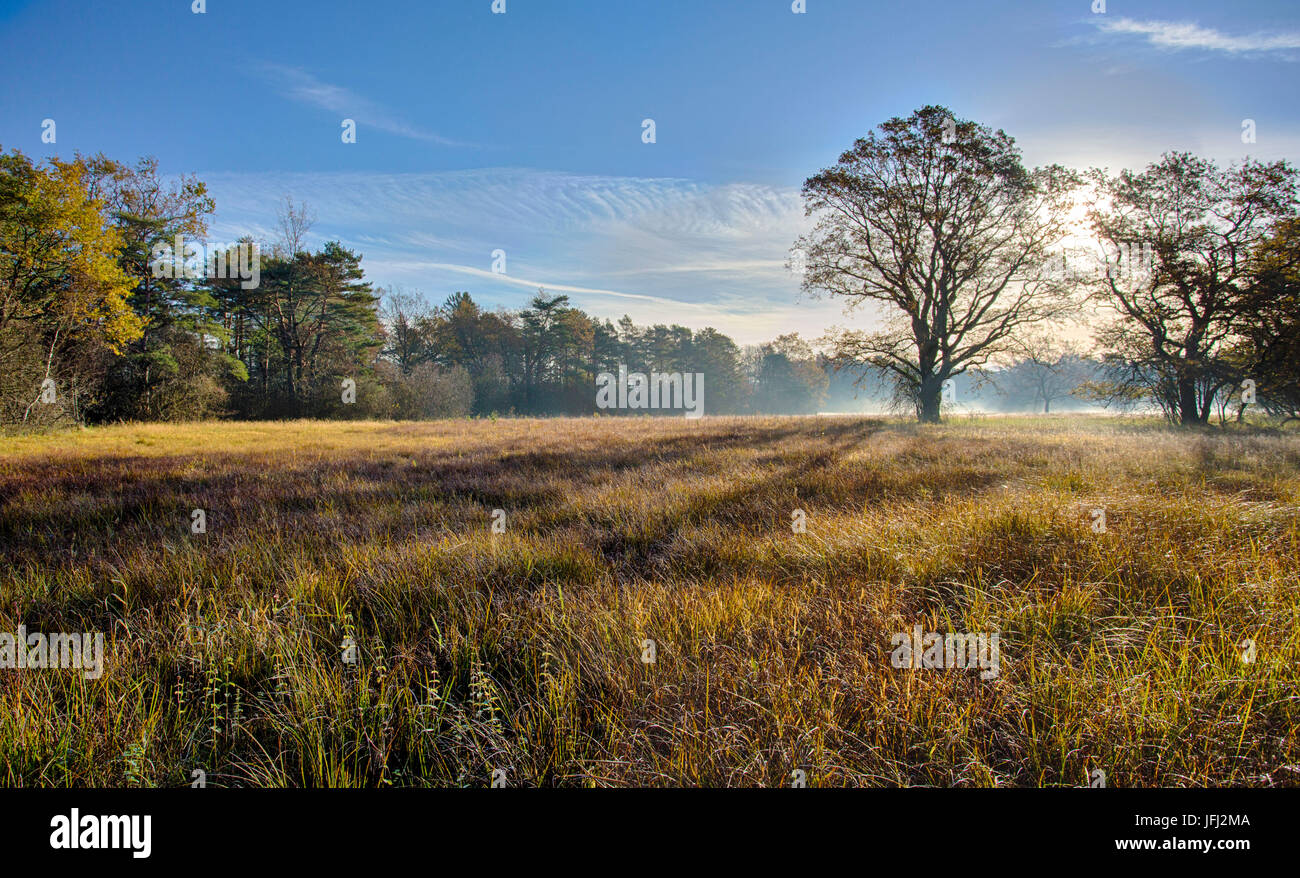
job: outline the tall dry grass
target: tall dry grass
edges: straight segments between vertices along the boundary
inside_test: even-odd
[[[1070,418],[972,420],[931,427],[857,418],[501,420],[418,424],[318,423],[124,426],[0,440],[0,631],[104,631],[108,642],[102,678],[55,670],[0,670],[0,782],[9,785],[184,785],[199,768],[212,785],[487,785],[500,770],[511,785],[783,785],[800,769],[810,785],[1082,785],[1100,768],[1111,785],[1297,785],[1300,781],[1300,529],[1300,437],[1256,432],[1180,432],[1150,423]],[[928,631],[1001,633],[1001,675],[988,681],[971,670],[898,670],[890,663],[890,635],[920,624]],[[193,508],[206,510],[207,534],[190,533]],[[792,532],[793,510],[806,511],[807,533]],[[1091,530],[1095,508],[1106,510],[1106,533]],[[357,663],[342,660],[346,637],[357,643]],[[505,511],[505,533],[492,533],[494,509]],[[643,641],[655,641],[655,663],[643,662]],[[1256,642],[1254,662],[1243,660],[1244,639]]]

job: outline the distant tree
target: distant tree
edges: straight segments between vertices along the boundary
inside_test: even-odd
[[[810,345],[799,337],[796,332],[779,337],[771,343],[761,346],[757,360],[752,401],[755,410],[767,413],[785,413],[808,414],[817,412],[826,398],[829,381]]]
[[[371,381],[374,363],[383,343],[377,295],[365,279],[360,255],[331,240],[316,252],[293,252],[283,243],[273,248],[270,258],[264,258],[259,287],[239,292],[239,313],[252,329],[245,350],[250,372],[256,379],[257,400],[243,399],[244,415],[292,417],[345,413],[355,416],[361,408],[339,408],[341,380]],[[285,238],[290,244],[303,238],[291,228]]]
[[[419,365],[432,357],[427,330],[431,316],[431,310],[420,296],[395,288],[380,291],[380,309],[384,335],[383,357],[396,366],[402,375],[408,375]]]
[[[593,366],[596,371],[616,371],[619,365],[629,363],[626,347],[620,337],[619,329],[608,318],[602,323],[597,322],[593,326]]]
[[[927,105],[907,119],[893,118],[860,140],[831,167],[806,180],[803,191],[807,214],[817,219],[813,232],[800,238],[796,247],[806,266],[803,289],[847,300],[851,307],[871,302],[883,304],[886,328],[876,332],[842,332],[832,339],[838,361],[865,363],[892,374],[915,403],[920,421],[938,422],[943,382],[1012,350],[1017,334],[1031,325],[1063,316],[1074,306],[1064,283],[1041,271],[1068,231],[1067,216],[1078,177],[1059,166],[1026,171],[1012,137],[969,121],[958,120],[945,108]]]
[[[591,389],[594,376],[591,372],[595,322],[581,311],[570,306],[566,295],[549,296],[541,289],[520,316],[523,357],[523,408],[530,413],[560,412],[572,414],[589,412],[594,406],[594,394]]]
[[[686,365],[684,371],[697,372],[704,375],[707,411],[720,414],[742,412],[749,401],[750,388],[742,373],[739,348],[732,339],[711,327],[695,332],[691,339],[689,356],[683,358]]]
[[[1012,366],[998,376],[1003,393],[1029,399],[1044,414],[1050,413],[1053,402],[1076,397],[1083,383],[1093,377],[1096,364],[1084,355],[1080,345],[1045,333],[1036,333],[1021,341],[1020,352]]]
[[[517,315],[506,312],[489,312],[482,309],[468,292],[458,291],[447,298],[441,306],[422,316],[415,322],[415,331],[429,361],[445,368],[462,367],[469,373],[473,388],[473,411],[478,414],[506,412],[516,407],[515,394],[522,381],[522,343]]]
[[[655,324],[644,331],[641,335],[642,356],[640,364],[645,369],[664,372],[684,371],[687,367],[687,361],[690,357],[693,334],[689,328],[678,325]]]
[[[293,368],[300,386],[311,395],[322,395],[332,405],[339,395],[338,387],[341,380],[370,372],[381,347],[381,334],[378,311],[379,298],[364,277],[360,254],[344,247],[338,241],[329,241],[312,258],[311,276],[316,295],[323,302],[316,321],[298,323],[306,343],[294,349]]]
[[[467,370],[460,366],[446,368],[427,362],[422,362],[403,373],[395,362],[385,360],[378,365],[378,375],[386,389],[391,408],[381,413],[397,419],[408,420],[460,417],[470,414],[473,408],[473,382]]]

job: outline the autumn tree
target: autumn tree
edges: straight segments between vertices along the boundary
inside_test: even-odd
[[[0,153],[0,405],[0,420],[30,420],[46,380],[54,383],[60,412],[63,400],[76,398],[79,390],[90,390],[99,376],[81,374],[87,362],[104,360],[96,353],[117,354],[143,334],[143,322],[126,301],[133,285],[116,260],[123,241],[119,231],[105,219],[103,202],[91,191],[89,170],[82,159],[69,162],[53,159],[39,167],[20,152]],[[75,346],[82,356],[72,355]]]
[[[1251,270],[1253,282],[1242,303],[1244,316],[1241,341],[1230,354],[1238,372],[1254,383],[1255,398],[1262,409],[1290,420],[1300,420],[1300,219],[1292,218],[1281,223],[1272,235],[1263,241],[1253,256]],[[1239,417],[1244,411],[1249,394],[1237,397],[1242,401]]]
[[[1296,214],[1296,171],[1283,161],[1268,163],[1249,160],[1226,168],[1187,153],[1169,153],[1140,173],[1126,170],[1112,178],[1095,171],[1096,195],[1089,213],[1095,233],[1108,252],[1118,257],[1099,283],[1100,297],[1114,318],[1097,337],[1109,351],[1110,383],[1114,397],[1126,398],[1143,393],[1159,404],[1171,420],[1186,425],[1207,424],[1216,398],[1244,378],[1230,353],[1254,324],[1258,311],[1248,306],[1253,279],[1251,259],[1279,223]]]
[[[206,240],[208,219],[216,208],[203,183],[189,174],[170,179],[160,173],[156,159],[147,157],[130,166],[99,155],[87,160],[92,176],[92,185],[122,241],[117,260],[134,285],[128,300],[144,329],[113,363],[98,414],[105,419],[177,420],[216,414],[224,408],[226,380],[247,377],[242,364],[223,350],[229,331],[217,317],[217,302],[206,282],[212,247]],[[174,251],[179,236],[183,252]]]

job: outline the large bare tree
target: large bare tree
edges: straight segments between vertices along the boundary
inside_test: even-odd
[[[815,228],[796,243],[795,259],[804,265],[803,290],[843,298],[852,307],[869,303],[882,304],[884,326],[874,331],[842,331],[834,336],[834,353],[841,362],[867,363],[891,376],[922,422],[938,422],[943,382],[1013,350],[1016,337],[1027,326],[1064,317],[1075,305],[1062,278],[1044,269],[1066,235],[1077,175],[1059,166],[1025,170],[1013,138],[971,121],[956,119],[945,107],[927,106],[905,118],[893,118],[854,144],[835,165],[808,179],[802,188],[807,214],[816,217]]]

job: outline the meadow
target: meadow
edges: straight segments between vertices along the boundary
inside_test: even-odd
[[[9,786],[186,786],[201,775],[208,786],[708,786],[1039,786],[1115,786],[1300,786],[1300,434],[1251,428],[1176,430],[1151,420],[1063,416],[959,419],[927,427],[884,418],[628,418],[127,425],[0,438],[0,631],[104,632],[104,672],[97,680],[67,669],[0,670],[0,783]],[[998,632],[1002,663],[993,680],[973,670],[894,668],[890,636],[919,625],[927,632]]]

